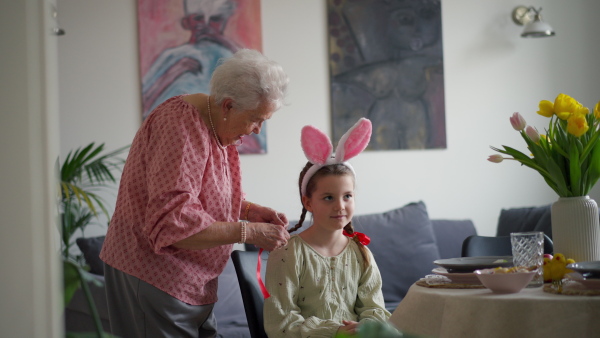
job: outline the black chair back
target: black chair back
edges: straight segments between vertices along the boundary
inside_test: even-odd
[[[462,257],[489,256],[512,256],[512,250],[510,236],[501,236],[491,237],[485,236],[473,235],[468,237],[463,241],[462,248]],[[553,241],[544,233],[544,253],[553,254]]]
[[[268,338],[264,330],[263,314],[264,298],[256,276],[256,271],[258,260],[258,252],[254,251],[244,251],[234,250],[231,255],[238,279],[249,328],[252,338]],[[262,270],[266,269],[266,262],[263,258],[262,265]]]

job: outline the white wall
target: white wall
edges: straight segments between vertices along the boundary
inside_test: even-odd
[[[63,312],[62,277],[60,266],[57,225],[55,160],[58,155],[58,109],[57,44],[56,37],[50,34],[54,25],[50,15],[50,1],[44,0],[0,1],[0,46],[3,46],[0,67],[0,80],[2,87],[0,94],[0,169],[0,253],[0,337],[64,337],[63,326],[60,320]]]
[[[69,151],[93,142],[104,143],[106,151],[111,151],[131,143],[134,135],[141,122],[141,107],[137,45],[136,0],[125,1],[119,0],[102,1],[84,0],[59,0],[60,24],[67,33],[59,38],[60,104],[60,140],[61,160],[65,159]],[[106,230],[106,220],[102,215],[98,225],[91,224],[84,234],[87,237],[104,234]],[[113,194],[103,194],[112,213],[116,197],[116,187]]]
[[[560,91],[572,95],[587,106],[593,106],[600,98],[596,83],[600,73],[595,60],[600,51],[595,28],[595,13],[600,12],[600,2],[593,0],[537,0],[527,4],[544,7],[543,16],[557,31],[556,37],[541,39],[524,39],[519,36],[522,29],[511,22],[510,13],[521,1],[493,0],[454,0],[442,2],[446,100],[447,150],[365,152],[352,161],[358,175],[358,214],[389,210],[412,201],[424,200],[432,218],[473,219],[480,234],[493,236],[500,208],[540,205],[553,202],[557,198],[537,173],[513,163],[493,164],[485,160],[492,152],[488,146],[510,145],[523,149],[523,142],[509,124],[508,118],[515,111],[521,112],[529,122],[542,129],[548,121],[534,114],[541,99],[553,100]],[[59,0],[61,23],[68,33],[59,42],[61,129],[61,154],[91,141],[105,142],[109,150],[130,143],[140,122],[140,92],[137,56],[136,0]],[[245,189],[249,200],[274,207],[286,213],[290,219],[297,219],[301,210],[296,184],[298,174],[305,161],[298,140],[302,125],[311,124],[330,131],[330,119],[325,2],[314,0],[262,0],[263,46],[265,54],[281,63],[291,77],[289,105],[281,109],[268,124],[268,154],[242,156]],[[106,229],[97,228],[88,234],[101,233]]]

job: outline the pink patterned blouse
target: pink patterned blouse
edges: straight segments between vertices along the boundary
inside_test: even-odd
[[[243,197],[239,157],[236,147],[230,146],[221,150],[211,131],[204,123],[195,107],[178,96],[166,101],[155,109],[142,124],[134,139],[122,174],[116,206],[100,256],[103,261],[112,267],[139,278],[178,299],[191,305],[202,305],[217,302],[217,278],[224,268],[232,249],[232,244],[202,250],[185,250],[176,248],[171,245],[200,231],[217,221],[238,222]]]

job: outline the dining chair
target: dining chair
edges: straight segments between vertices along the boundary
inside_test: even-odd
[[[258,252],[254,251],[246,251],[234,250],[231,255],[233,264],[235,268],[241,292],[242,298],[250,332],[252,338],[268,338],[264,330],[263,315],[264,297],[258,282],[257,275]],[[263,258],[262,265],[263,272],[266,267],[266,262]]]
[[[490,256],[512,256],[512,249],[510,236],[487,236],[473,235],[468,237],[463,241],[461,257]],[[553,241],[544,233],[544,253],[551,254],[553,253]]]

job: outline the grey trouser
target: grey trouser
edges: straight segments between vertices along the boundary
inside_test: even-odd
[[[202,305],[190,305],[179,300],[141,280],[105,264],[105,285],[110,323],[112,334],[124,338],[151,337],[178,337],[211,338],[216,336],[216,320],[212,312],[214,304]]]

